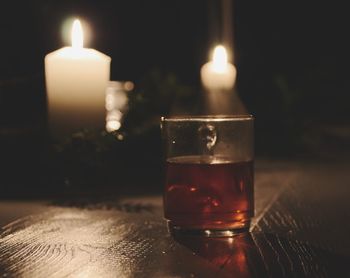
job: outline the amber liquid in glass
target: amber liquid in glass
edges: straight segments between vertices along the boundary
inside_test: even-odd
[[[164,203],[165,217],[169,222],[170,226],[188,229],[242,229],[249,228],[250,220],[254,213],[254,191],[253,184],[254,174],[254,169],[253,161],[245,161],[239,162],[230,160],[223,157],[199,156],[184,156],[168,159],[166,163],[166,181],[164,197]]]

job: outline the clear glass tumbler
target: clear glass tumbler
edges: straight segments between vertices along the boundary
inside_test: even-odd
[[[193,116],[161,118],[161,125],[165,162],[164,214],[167,220],[170,232],[174,234],[181,234],[211,236],[231,236],[249,229],[251,219],[254,214],[254,134],[253,117],[249,115],[235,116],[225,115],[223,116]]]

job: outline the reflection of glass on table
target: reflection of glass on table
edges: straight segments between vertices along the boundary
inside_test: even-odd
[[[199,256],[204,259],[219,270],[219,277],[267,277],[263,261],[259,252],[259,248],[254,241],[250,233],[243,233],[234,237],[224,238],[214,238],[185,236],[177,236],[173,239],[178,243],[192,251],[197,256]]]

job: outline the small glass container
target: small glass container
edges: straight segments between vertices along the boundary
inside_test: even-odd
[[[208,236],[229,236],[249,230],[250,222],[254,214],[254,138],[253,116],[249,115],[238,116],[234,115],[225,115],[221,116],[196,116],[161,118],[161,126],[165,160],[164,213],[171,233],[175,233]]]

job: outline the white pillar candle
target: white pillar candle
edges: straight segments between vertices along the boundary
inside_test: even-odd
[[[236,79],[236,69],[234,65],[228,62],[226,49],[220,45],[214,49],[212,61],[205,64],[201,69],[201,78],[203,86],[205,89],[205,112],[208,114],[248,114],[238,95],[233,89]]]
[[[214,49],[212,62],[210,61],[202,66],[201,71],[201,77],[202,83],[205,89],[209,91],[215,91],[230,90],[233,88],[236,78],[236,68],[232,64],[228,62],[226,49],[220,45]]]
[[[69,135],[74,132],[83,128],[94,129],[102,129],[105,124],[105,91],[110,78],[110,68],[111,58],[104,54],[93,49],[83,48],[83,34],[80,22],[76,19],[73,24],[72,33],[72,47],[64,47],[58,50],[48,54],[45,58],[45,67],[46,85],[48,105],[49,126],[52,134],[55,138]]]

